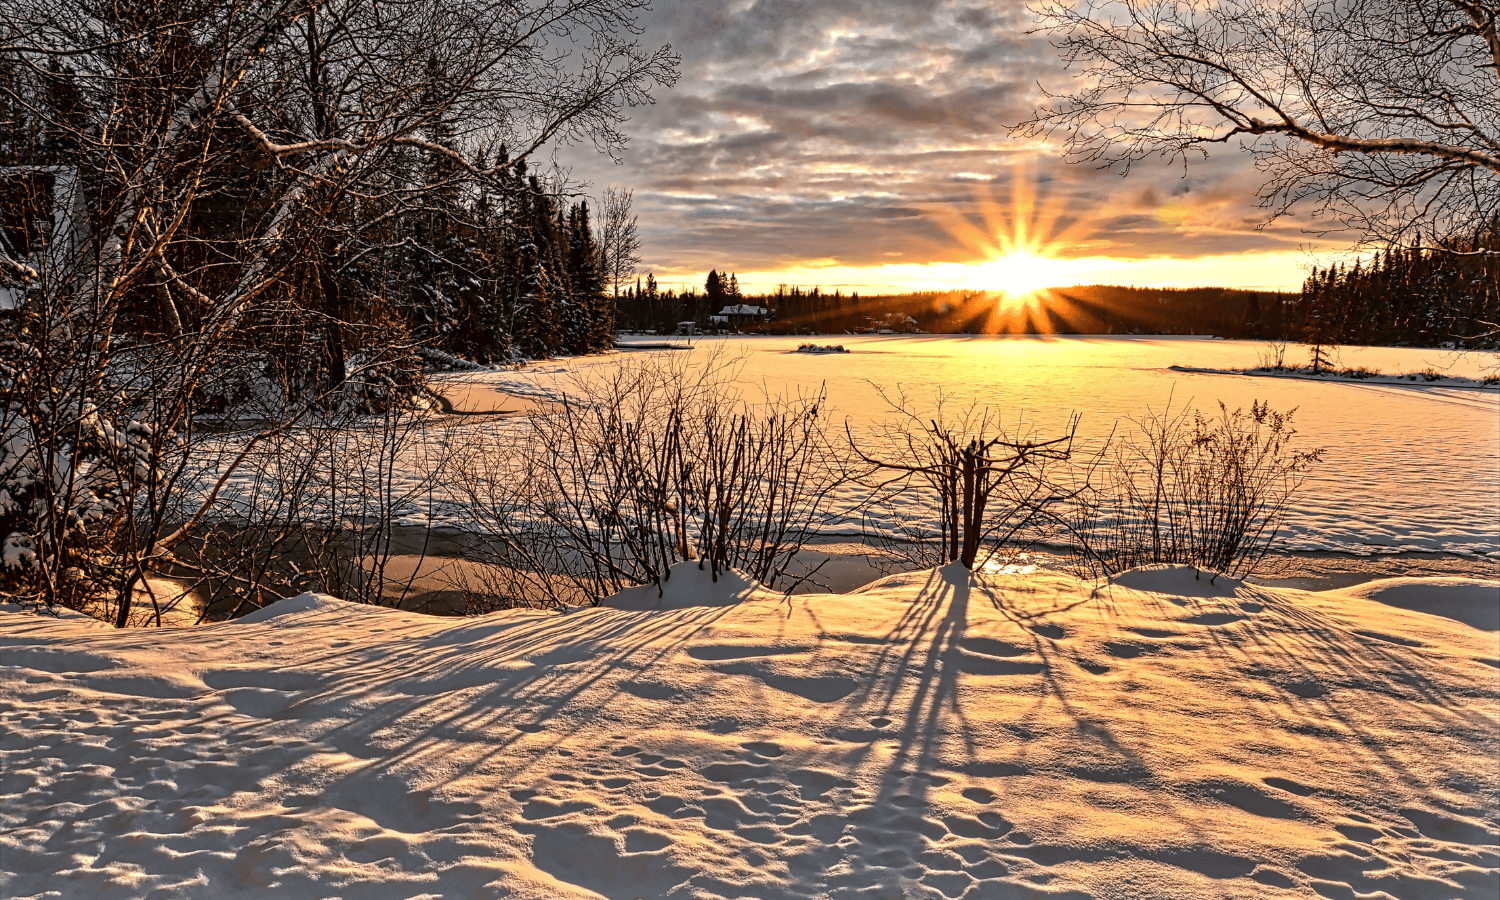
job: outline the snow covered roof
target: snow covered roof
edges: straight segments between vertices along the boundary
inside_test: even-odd
[[[745,304],[734,304],[736,305],[725,306],[720,313],[721,316],[763,316],[768,314],[768,310],[764,307]]]

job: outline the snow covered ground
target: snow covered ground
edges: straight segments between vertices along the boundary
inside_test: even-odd
[[[916,401],[929,400],[941,389],[958,405],[975,400],[997,409],[1007,424],[1023,421],[1045,434],[1063,428],[1072,412],[1082,413],[1081,437],[1094,441],[1149,410],[1196,408],[1214,412],[1221,400],[1232,410],[1262,399],[1278,410],[1294,410],[1299,445],[1327,450],[1290,509],[1283,534],[1286,550],[1368,555],[1407,552],[1447,553],[1500,559],[1500,392],[1425,383],[1374,384],[1259,377],[1172,369],[1244,369],[1256,366],[1266,350],[1262,342],[1168,337],[900,336],[840,336],[849,354],[796,354],[801,337],[750,337],[697,339],[692,353],[722,352],[742,358],[740,377],[748,389],[806,393],[825,387],[834,422],[850,416],[856,428],[890,413],[874,388],[903,386]],[[1476,379],[1500,368],[1500,355],[1399,348],[1335,348],[1338,364],[1399,373],[1436,369],[1455,378]],[[532,398],[555,396],[575,373],[619,364],[615,356],[544,362],[519,371],[445,374],[438,378],[456,384],[478,384]],[[626,339],[621,346],[659,347],[659,338]]]
[[[1271,367],[1259,366],[1248,369],[1222,369],[1173,366],[1173,370],[1192,373],[1299,379],[1319,381],[1401,386],[1414,385],[1438,388],[1488,391],[1500,393],[1500,384],[1486,379],[1447,375],[1434,369],[1423,372],[1385,373],[1357,369],[1313,371],[1310,365],[1290,367]]]
[[[1136,570],[1100,586],[1053,574],[982,577],[951,568],[891,577],[854,594],[781,597],[732,577],[714,584],[689,563],[676,569],[665,596],[639,588],[594,609],[441,620],[303,594],[231,623],[182,630],[112,631],[86,619],[0,612],[0,896],[19,898],[783,898],[1496,897],[1500,890],[1500,581],[1401,579],[1319,594],[1247,586],[1182,569]]]

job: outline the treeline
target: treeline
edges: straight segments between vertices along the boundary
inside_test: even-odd
[[[1170,289],[1089,286],[1048,291],[1016,303],[989,291],[935,291],[874,295],[782,286],[774,292],[755,294],[661,290],[649,274],[619,297],[618,323],[622,330],[672,332],[688,321],[698,330],[718,328],[746,333],[785,334],[895,333],[1216,334],[1244,337],[1248,317],[1293,301],[1296,295],[1214,288]],[[762,308],[765,316],[737,315],[725,324],[712,321],[727,306]]]
[[[659,290],[652,275],[620,294],[618,319],[622,330],[674,332],[685,322],[700,330],[774,334],[902,333],[987,334],[1203,334],[1234,338],[1379,345],[1494,347],[1500,338],[1500,234],[1494,230],[1477,242],[1450,241],[1439,249],[1411,247],[1381,250],[1370,261],[1313,270],[1300,293],[1210,288],[1168,289],[1096,285],[1047,290],[1017,301],[991,292],[961,291],[868,295],[782,286],[772,293],[741,294],[734,276],[722,279],[712,271],[704,292]],[[714,318],[728,307],[736,314]]]
[[[1495,347],[1500,336],[1500,226],[1493,226],[1476,241],[1445,241],[1440,248],[1402,247],[1383,249],[1367,262],[1316,269],[1308,277],[1290,321],[1276,330],[1285,336],[1314,343],[1355,343],[1430,346],[1452,343]]]
[[[549,192],[538,178],[527,175],[523,163],[465,198],[454,191],[434,190],[425,209],[395,227],[403,227],[394,254],[370,254],[351,272],[354,289],[374,297],[386,297],[413,339],[420,344],[484,363],[590,352],[612,346],[615,309],[605,290],[600,244],[587,201],[568,203]]]

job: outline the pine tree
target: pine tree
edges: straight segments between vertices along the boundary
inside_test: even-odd
[[[465,208],[458,186],[463,173],[460,164],[445,152],[426,150],[420,155],[420,207],[405,223],[402,303],[415,337],[452,352],[473,353],[476,349],[477,313],[476,285],[471,277],[472,246],[466,233],[471,211]],[[439,118],[426,128],[428,141],[451,151],[456,149],[455,129],[451,123]],[[444,74],[435,58],[428,61],[427,84],[443,84]]]
[[[706,327],[709,315],[717,314],[725,304],[726,293],[725,289],[726,281],[715,270],[711,270],[705,282],[705,293],[693,316],[699,327]]]
[[[562,347],[562,332],[556,286],[550,270],[552,203],[536,177],[531,176],[518,196],[515,255],[516,277],[513,302],[516,346],[522,355],[533,358],[547,358]]]
[[[576,352],[588,352],[606,349],[613,345],[614,323],[614,305],[606,293],[598,244],[591,226],[587,201],[574,205],[569,214],[568,268],[573,290],[573,298],[583,320]]]

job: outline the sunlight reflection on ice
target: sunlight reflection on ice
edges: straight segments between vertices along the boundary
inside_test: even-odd
[[[1033,565],[1011,564],[996,565],[994,560],[982,566],[982,570],[987,574],[1018,575],[1030,574],[1036,571],[1037,566]]]

